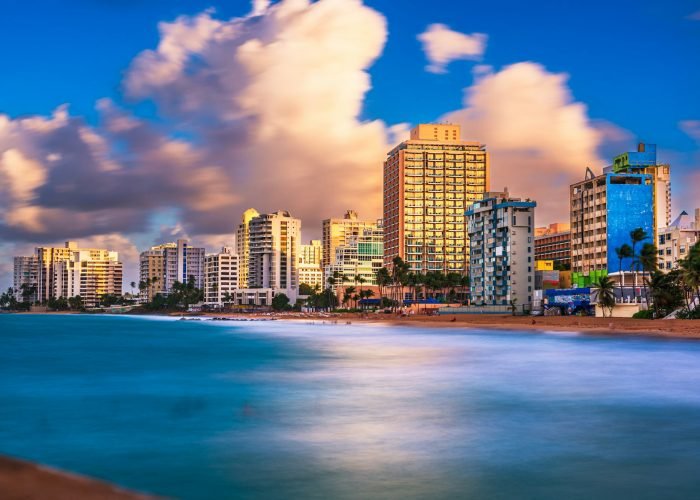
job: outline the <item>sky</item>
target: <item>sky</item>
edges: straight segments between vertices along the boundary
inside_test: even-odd
[[[672,164],[674,214],[700,205],[700,1],[495,1],[489,2],[354,0],[209,1],[191,0],[49,0],[34,2],[5,0],[0,18],[0,279],[0,287],[11,286],[11,256],[29,254],[36,245],[78,240],[80,244],[118,249],[126,267],[126,281],[134,281],[139,250],[185,235],[212,251],[231,240],[242,211],[251,206],[261,211],[287,210],[302,219],[304,240],[320,236],[320,221],[353,208],[366,218],[381,217],[381,168],[386,153],[416,123],[442,121],[461,124],[463,139],[484,142],[491,156],[492,187],[537,200],[537,225],[568,218],[568,185],[582,177],[587,166],[598,172],[618,153],[634,150],[639,140],[658,144],[660,161]]]

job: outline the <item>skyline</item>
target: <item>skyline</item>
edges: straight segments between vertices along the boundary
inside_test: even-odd
[[[692,90],[700,85],[700,70],[689,63],[700,38],[700,11],[694,1],[657,6],[650,2],[605,4],[610,17],[623,13],[642,30],[655,25],[658,38],[634,41],[609,35],[591,41],[588,55],[576,32],[591,33],[585,24],[597,7],[588,5],[578,24],[564,23],[572,36],[549,46],[518,22],[518,8],[481,7],[454,12],[440,7],[450,2],[434,2],[423,16],[411,14],[414,4],[349,0],[255,2],[252,13],[248,2],[223,2],[212,12],[200,1],[149,4],[84,1],[65,27],[32,34],[36,40],[3,57],[9,66],[20,68],[0,81],[0,215],[0,282],[8,283],[8,258],[36,245],[77,238],[85,246],[106,246],[119,251],[127,272],[142,248],[186,234],[211,249],[230,242],[242,211],[251,206],[266,212],[283,209],[302,219],[304,240],[319,236],[321,220],[354,208],[369,219],[381,215],[381,164],[389,150],[418,122],[448,120],[461,125],[463,139],[484,142],[492,158],[492,190],[503,189],[538,201],[538,226],[567,218],[555,216],[568,204],[568,184],[582,178],[587,165],[599,173],[615,154],[633,150],[638,139],[658,144],[660,161],[672,163],[673,217],[698,205],[700,180],[700,100]],[[6,37],[18,34],[27,6],[10,6]],[[137,35],[104,42],[124,18],[130,19]],[[553,4],[541,21],[554,37],[564,28],[553,22],[558,11]],[[49,19],[56,2],[48,2],[33,20]],[[622,67],[619,79],[636,83],[625,87],[603,70]],[[66,36],[74,22],[87,28],[74,31],[76,40]],[[63,36],[53,48],[47,41],[62,29]],[[599,16],[602,31],[615,20]],[[651,79],[660,65],[669,76]],[[159,40],[155,19],[161,22],[160,50],[153,52]],[[14,65],[23,55],[35,64]],[[89,42],[80,53],[71,43]],[[43,64],[52,77],[40,73]]]

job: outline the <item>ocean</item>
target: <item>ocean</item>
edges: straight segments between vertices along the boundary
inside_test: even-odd
[[[284,322],[177,321],[169,318],[77,315],[0,315],[0,452],[102,479],[136,490],[183,499],[603,499],[700,498],[700,342],[633,337],[605,338],[575,334]]]

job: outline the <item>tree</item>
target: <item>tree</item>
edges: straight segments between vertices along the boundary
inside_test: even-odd
[[[355,275],[355,280],[356,284],[359,284],[359,295],[361,299],[362,297],[363,293],[363,288],[364,282],[365,284],[367,280],[362,276],[358,274]]]
[[[653,305],[655,317],[659,318],[664,317],[685,304],[685,292],[683,287],[682,274],[682,270],[673,270],[668,273],[664,273],[657,271],[653,272],[649,284],[650,294],[653,300]]]
[[[598,291],[598,295],[597,300],[603,312],[603,317],[605,317],[606,308],[609,312],[609,316],[612,316],[612,311],[616,304],[615,299],[614,284],[608,276],[601,276],[597,283],[594,285]]]
[[[624,297],[624,273],[622,265],[623,260],[627,258],[633,258],[634,254],[633,248],[629,245],[625,243],[619,247],[616,247],[615,250],[616,255],[619,261],[620,285],[622,293]]]
[[[380,296],[380,302],[384,297],[384,287],[389,286],[392,280],[391,275],[389,271],[386,267],[381,267],[376,274],[376,279],[379,290]]]
[[[517,300],[518,299],[514,298],[510,300],[510,306],[512,315],[514,316],[516,315],[517,307]]]
[[[222,301],[225,308],[227,305],[232,303],[234,299],[234,296],[228,291],[223,294]]]
[[[68,298],[68,301],[67,299],[68,307],[72,310],[83,310],[84,308],[84,303],[82,297],[79,295]]]
[[[313,295],[314,291],[312,287],[306,283],[301,283],[299,286],[299,294],[302,295],[308,296]]]
[[[353,286],[351,286],[346,288],[345,289],[343,296],[342,302],[345,307],[347,307],[347,303],[353,300],[353,297],[357,289]]]
[[[283,293],[279,293],[273,297],[271,305],[272,305],[273,310],[277,311],[281,311],[287,309],[289,305],[290,301],[289,297]]]
[[[640,271],[637,264],[636,269],[634,265],[639,263],[636,252],[636,245],[641,242],[649,238],[648,234],[641,228],[636,228],[630,232],[630,237],[632,244],[632,255],[633,261],[630,270]],[[633,289],[633,297],[636,301],[636,272],[635,274],[635,285]]]
[[[638,259],[639,263],[638,267],[641,267],[644,274],[646,275],[656,271],[658,267],[658,251],[656,245],[649,243],[645,243],[642,248]],[[647,287],[647,278],[643,275],[643,284],[645,291],[645,298],[647,303],[647,307],[649,307],[649,295]]]

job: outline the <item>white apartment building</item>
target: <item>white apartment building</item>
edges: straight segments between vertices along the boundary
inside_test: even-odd
[[[470,261],[471,295],[473,304],[491,306],[509,306],[514,300],[518,308],[531,306],[534,288],[534,242],[535,202],[511,197],[507,191],[486,193],[484,199],[473,204],[466,212],[470,242]]]
[[[23,286],[28,287],[29,290],[33,290],[31,294],[27,297],[30,303],[36,302],[38,298],[38,276],[39,268],[37,255],[31,256],[15,256],[13,262],[13,286],[15,299],[20,302],[24,300],[23,292]]]
[[[298,270],[299,280],[299,284],[305,284],[313,288],[324,289],[323,274],[321,266],[323,249],[321,240],[311,240],[308,245],[301,245],[300,250],[300,256]]]
[[[239,282],[238,286],[242,289],[248,286],[249,249],[249,224],[252,219],[260,215],[256,209],[249,208],[242,214],[241,221],[237,229],[236,236],[236,247],[239,258]]]
[[[233,247],[223,247],[219,253],[206,255],[205,260],[205,281],[204,288],[205,302],[209,305],[222,305],[225,303],[233,303],[236,289],[238,288],[239,268],[239,257],[236,253]]]
[[[122,295],[123,267],[116,252],[106,250],[88,249],[75,249],[68,259],[57,262],[53,267],[54,276],[53,281],[54,285],[53,296],[67,298],[80,296],[85,307],[94,307],[98,306],[103,295]]]
[[[696,208],[694,212],[694,218],[691,219],[687,212],[683,211],[676,220],[673,221],[669,227],[658,229],[659,235],[657,244],[658,250],[658,266],[660,270],[667,271],[679,268],[679,261],[685,258],[688,254],[691,247],[700,241],[700,208]]]
[[[262,214],[253,218],[248,225],[249,231],[249,247],[248,288],[267,288],[272,289],[274,294],[283,293],[289,297],[291,302],[295,302],[298,295],[298,267],[300,248],[301,220],[292,217],[287,211],[278,211],[274,213]]]

